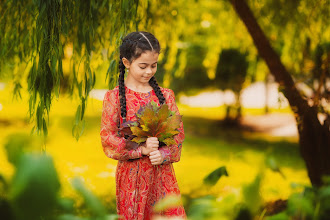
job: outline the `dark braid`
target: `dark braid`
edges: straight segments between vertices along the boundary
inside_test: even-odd
[[[124,81],[125,71],[125,67],[121,59],[120,59],[119,63],[119,67],[120,73],[118,81],[119,83],[119,91],[120,103],[121,115],[123,119],[126,118],[126,113],[127,113],[126,109],[126,105],[125,88]]]
[[[159,100],[159,102],[160,104],[164,104],[165,103],[165,99],[163,93],[162,93],[158,84],[154,76],[149,80],[150,87],[151,85],[156,94]]]
[[[125,67],[122,61],[124,57],[131,62],[135,59],[140,58],[141,54],[147,51],[154,51],[160,53],[161,48],[159,43],[155,36],[148,32],[131,32],[124,38],[120,47],[120,54],[119,69],[120,73],[118,81],[119,87],[120,105],[121,115],[124,120],[126,117],[127,111],[126,107],[125,86],[124,81],[125,71]],[[150,86],[152,87],[159,100],[159,104],[164,104],[165,100],[164,96],[157,82],[155,77],[153,76],[149,81]]]

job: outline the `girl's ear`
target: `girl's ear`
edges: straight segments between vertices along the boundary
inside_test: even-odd
[[[127,60],[124,56],[122,59],[122,61],[123,63],[127,69],[129,69],[131,64],[128,59]]]

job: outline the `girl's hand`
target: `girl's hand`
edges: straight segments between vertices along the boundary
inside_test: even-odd
[[[164,159],[161,154],[159,150],[155,150],[155,151],[150,152],[150,154],[149,158],[152,165],[158,165],[162,164]]]
[[[143,146],[141,147],[142,155],[150,155],[151,152],[157,150],[158,150],[159,144],[158,138],[156,137],[148,137],[146,141],[145,146]]]

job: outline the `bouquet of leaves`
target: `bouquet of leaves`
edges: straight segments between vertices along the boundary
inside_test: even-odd
[[[136,114],[137,118],[137,121],[127,121],[123,123],[119,129],[119,133],[127,139],[126,148],[130,150],[135,149],[142,143],[146,141],[148,137],[157,137],[160,143],[160,146],[176,144],[175,139],[174,141],[173,136],[179,133],[179,129],[182,118],[182,115],[176,115],[175,112],[170,110],[167,104],[163,104],[159,107],[156,102],[152,101],[147,104],[140,107]]]

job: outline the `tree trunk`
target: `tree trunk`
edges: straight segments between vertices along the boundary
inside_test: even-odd
[[[322,177],[324,175],[330,175],[330,134],[329,127],[320,123],[317,117],[317,110],[309,106],[306,100],[304,100],[298,91],[291,76],[282,63],[279,56],[271,46],[269,41],[258,24],[252,12],[248,6],[245,0],[231,0],[230,2],[245,25],[254,42],[259,54],[265,61],[271,73],[279,84],[285,96],[289,101],[291,109],[295,113],[299,134],[300,152],[305,162],[310,180],[313,186],[320,186],[323,184]]]

